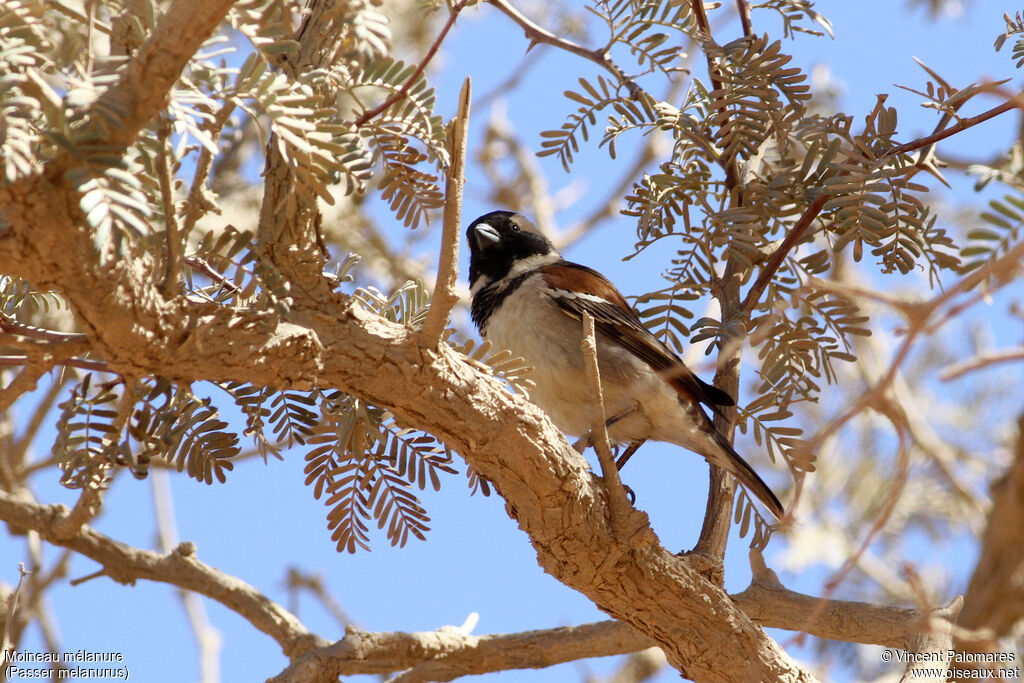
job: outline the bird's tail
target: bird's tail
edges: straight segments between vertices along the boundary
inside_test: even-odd
[[[724,452],[724,457],[716,458],[709,461],[725,469],[735,476],[741,485],[760,500],[764,505],[776,518],[781,520],[785,513],[783,506],[775,494],[753,469],[734,449],[722,435],[712,428],[712,435],[716,443]]]

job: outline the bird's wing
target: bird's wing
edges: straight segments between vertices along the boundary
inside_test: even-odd
[[[720,412],[719,406],[732,406],[736,403],[727,393],[700,380],[675,353],[654,336],[642,323],[613,284],[596,271],[576,263],[562,262],[542,268],[540,272],[546,283],[553,291],[551,297],[561,310],[575,319],[582,320],[582,314],[585,310],[594,318],[595,326],[605,337],[616,341],[661,374],[681,395],[708,405],[716,412]],[[582,294],[584,279],[591,294]]]

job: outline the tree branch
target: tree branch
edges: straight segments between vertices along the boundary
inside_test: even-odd
[[[449,315],[459,298],[456,292],[462,201],[471,96],[471,81],[467,76],[461,90],[457,115],[450,124],[448,140],[450,162],[447,173],[445,204],[438,271],[430,308],[420,334],[425,347],[434,348],[440,343]]]
[[[1024,583],[1020,579],[1024,570],[1024,546],[1021,542],[1021,530],[1024,525],[1024,414],[1017,421],[1018,430],[1013,459],[1007,472],[992,485],[992,503],[981,545],[981,552],[968,586],[959,624],[971,630],[987,629],[996,637],[1003,637],[1024,615]],[[967,644],[957,643],[962,649]]]
[[[347,628],[343,639],[327,647],[314,651],[295,661],[267,683],[294,683],[313,681],[332,681],[343,675],[384,674],[410,669],[403,677],[403,683],[414,681],[449,681],[462,676],[517,669],[540,668],[591,657],[630,653],[652,646],[652,641],[642,633],[620,622],[606,621],[596,623],[512,634],[468,635],[453,627],[445,627],[437,631],[413,633],[391,633],[369,632],[353,627]]]
[[[744,300],[743,309],[749,316],[778,268],[791,250],[805,237],[809,227],[832,195],[823,192],[814,199],[765,264]],[[961,120],[958,124],[933,134],[890,149],[879,155],[879,160],[927,147],[937,142],[1015,108],[1022,107],[1020,94],[992,109],[977,116]]]
[[[0,313],[0,332],[21,337],[43,341],[49,344],[64,344],[70,342],[87,342],[88,338],[83,334],[59,332],[38,327],[20,322]],[[83,346],[82,351],[86,350]]]
[[[654,641],[629,625],[615,620],[511,634],[469,635],[453,627],[418,633],[393,633],[369,632],[350,626],[342,640],[299,657],[271,681],[281,683],[304,681],[332,681],[341,675],[386,674],[402,670],[401,683],[420,681],[448,681],[463,676],[527,668],[538,669],[581,659],[639,652],[654,645]],[[911,650],[919,640],[922,629],[932,628],[949,631],[950,608],[930,611],[838,600],[826,600],[785,589],[757,553],[752,553],[756,576],[749,588],[731,596],[738,606],[762,626],[806,632],[822,638]]]
[[[826,193],[822,192],[811,203],[787,234],[779,246],[771,255],[759,273],[754,283],[748,291],[740,309],[749,317],[764,291],[778,269],[788,254],[805,236],[810,226],[831,197]]]
[[[939,378],[944,381],[956,379],[966,374],[1001,363],[1024,361],[1024,347],[1013,348],[981,354],[967,360],[950,365],[940,373]]]
[[[554,426],[524,398],[508,394],[499,381],[473,368],[447,346],[426,354],[411,329],[373,315],[352,301],[322,302],[313,314],[298,313],[289,320],[259,311],[236,310],[177,297],[169,301],[154,295],[151,282],[123,279],[117,270],[101,264],[87,239],[69,244],[54,237],[70,229],[44,196],[32,196],[17,205],[22,215],[49,216],[49,221],[11,221],[13,238],[21,244],[55,245],[55,251],[27,248],[7,267],[16,274],[25,271],[54,284],[67,298],[95,344],[104,350],[110,370],[127,374],[158,373],[171,366],[182,381],[232,379],[283,388],[336,387],[392,412],[402,424],[435,434],[467,459],[476,471],[496,484],[537,550],[539,562],[550,574],[589,597],[604,610],[657,637],[671,663],[691,676],[713,681],[730,681],[737,671],[765,680],[787,675],[801,681],[811,678],[737,608],[720,588],[707,582],[687,561],[661,548],[643,513],[630,509],[623,526],[611,526],[604,489]],[[229,351],[240,348],[258,349],[258,357]],[[115,300],[105,294],[118,289],[125,294]],[[696,631],[704,636],[698,644],[691,637]],[[32,202],[46,203],[46,213]],[[116,565],[108,569],[117,578]]]
[[[954,606],[959,607],[959,598],[950,607],[931,611],[817,597],[789,590],[782,585],[773,571],[767,567],[759,551],[751,550],[750,557],[753,576],[750,586],[742,592],[732,595],[733,600],[745,613],[762,626],[808,633],[820,638],[903,649],[912,649],[921,632],[930,626],[932,618],[941,618],[951,622],[956,613],[948,611]]]
[[[216,29],[235,0],[177,0],[168,6],[167,12],[160,20],[151,37],[140,49],[117,84],[105,91],[91,108],[89,119],[94,125],[104,118],[102,112],[123,112],[119,125],[104,130],[101,136],[107,144],[125,146],[133,142],[137,134],[157,113],[163,106],[168,92],[178,80],[185,67],[201,45]]]
[[[204,604],[195,593],[179,588],[178,594],[192,630],[197,647],[200,676],[200,683],[215,683],[221,680],[220,671],[220,654],[222,641],[221,632],[208,620]],[[152,489],[154,513],[160,548],[166,553],[172,552],[173,548],[180,545],[174,511],[169,476],[165,470],[154,470],[149,476]]]
[[[887,150],[884,156],[893,156],[910,152],[931,145],[1016,108],[1021,108],[1022,93],[987,111],[973,117],[959,120],[957,124],[936,132],[931,135],[903,144]]]
[[[469,0],[460,0],[452,6],[445,24],[435,40],[413,73],[398,91],[394,92],[382,103],[372,110],[365,112],[354,123],[355,128],[359,128],[386,110],[391,106],[405,97],[411,87],[421,76],[431,61],[454,24],[459,14],[467,5]]]
[[[109,371],[107,364],[102,361],[74,357],[62,358],[48,358],[45,363],[34,364],[30,355],[2,355],[0,359],[0,366],[17,366],[22,365],[37,366],[40,370],[35,379],[46,373],[53,365],[60,365],[93,371]],[[4,407],[1,403],[0,408]]]
[[[326,641],[310,633],[294,616],[247,584],[196,559],[194,546],[189,543],[180,544],[174,551],[164,554],[135,548],[116,541],[83,524],[73,535],[62,538],[60,530],[71,514],[64,505],[42,505],[0,490],[0,519],[15,526],[36,531],[44,541],[73,550],[102,564],[102,573],[121,583],[127,584],[143,579],[166,583],[207,596],[248,620],[254,627],[272,637],[288,657],[298,657],[315,648],[326,646]]]
[[[602,67],[614,76],[619,84],[627,88],[631,97],[638,97],[643,91],[616,63],[611,60],[606,50],[592,49],[585,47],[556,35],[533,22],[505,0],[486,0],[511,19],[522,28],[531,44],[547,44],[581,57]]]
[[[613,457],[606,427],[606,417],[598,360],[598,350],[593,317],[584,310],[582,321],[583,328],[582,351],[584,358],[586,378],[589,385],[595,410],[591,426],[590,437],[599,458],[605,491],[609,499],[609,506],[613,523],[617,525],[620,519],[624,518],[630,506]]]

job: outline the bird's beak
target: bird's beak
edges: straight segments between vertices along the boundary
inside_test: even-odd
[[[471,228],[474,245],[477,249],[481,251],[494,246],[500,242],[500,235],[497,229],[486,223],[479,223]]]

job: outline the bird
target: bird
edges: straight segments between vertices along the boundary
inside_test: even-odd
[[[587,379],[582,348],[584,311],[594,318],[597,353],[609,440],[615,444],[632,444],[618,463],[619,468],[641,442],[652,440],[672,443],[694,452],[730,473],[779,520],[785,511],[776,495],[715,427],[704,406],[717,414],[736,403],[728,393],[699,379],[680,357],[645,327],[618,289],[604,276],[589,267],[565,260],[526,216],[510,211],[497,209],[470,222],[466,234],[470,252],[469,275],[472,319],[481,335],[496,349],[506,349],[533,367],[530,399],[544,410],[559,429],[572,436],[588,437],[597,408]]]

